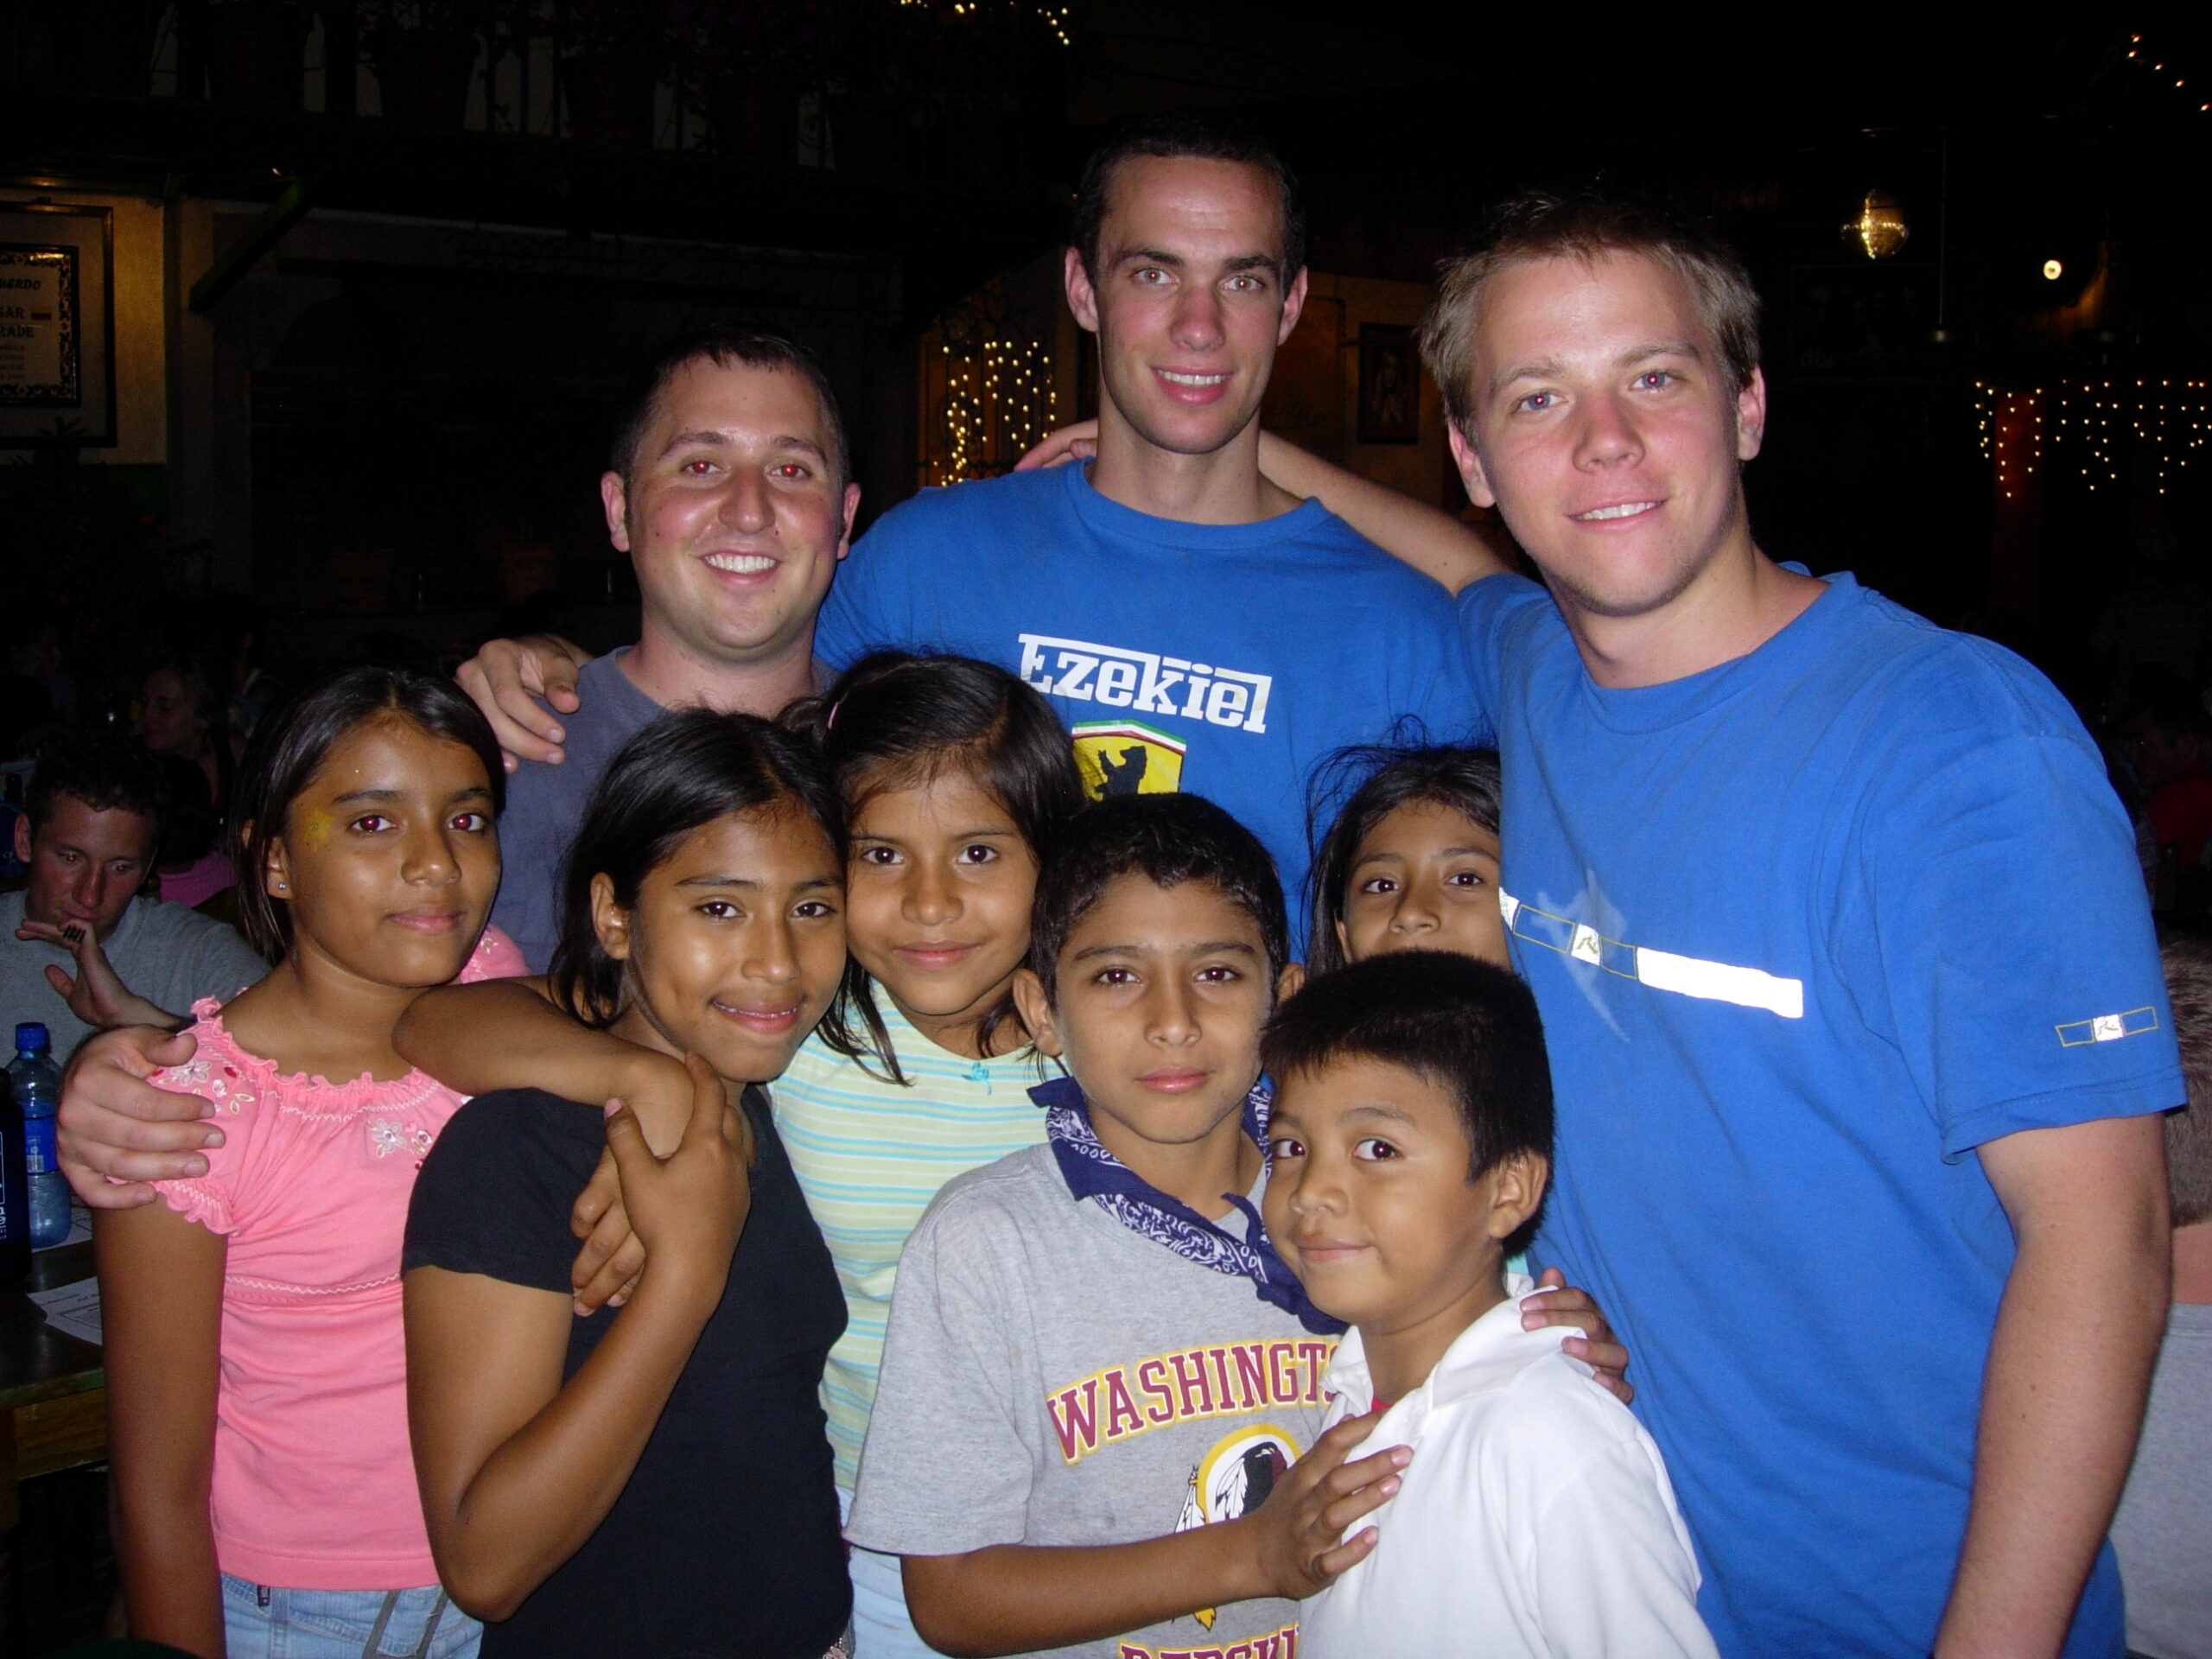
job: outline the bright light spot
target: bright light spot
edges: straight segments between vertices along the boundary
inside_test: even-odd
[[[2042,267],[2042,273],[2045,279],[2055,282],[2060,279],[2063,274],[2063,266],[2061,261],[2054,258],[2045,261]]]

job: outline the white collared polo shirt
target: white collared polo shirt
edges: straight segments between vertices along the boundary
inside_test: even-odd
[[[1630,1412],[1593,1380],[1589,1368],[1560,1351],[1565,1327],[1522,1331],[1519,1302],[1533,1287],[1524,1276],[1510,1274],[1507,1297],[1460,1335],[1421,1386],[1392,1405],[1356,1456],[1402,1444],[1414,1449],[1398,1495],[1353,1529],[1380,1526],[1376,1549],[1303,1607],[1300,1659],[1432,1659],[1478,1653],[1484,1659],[1713,1659],[1717,1649],[1695,1607],[1700,1573],[1659,1451]],[[1329,1372],[1329,1425],[1373,1408],[1375,1392],[1357,1330],[1344,1337]]]

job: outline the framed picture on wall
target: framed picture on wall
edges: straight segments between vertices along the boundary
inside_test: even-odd
[[[1419,358],[1412,330],[1405,326],[1363,323],[1358,337],[1357,441],[1363,444],[1418,444],[1421,393]]]
[[[111,211],[103,207],[0,202],[0,446],[22,448],[59,440],[92,448],[115,444]]]

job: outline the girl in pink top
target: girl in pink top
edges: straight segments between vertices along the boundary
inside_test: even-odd
[[[213,1098],[226,1139],[201,1177],[159,1184],[162,1205],[100,1213],[94,1235],[104,1303],[118,1554],[131,1632],[211,1659],[378,1654],[461,1659],[475,1653],[480,1627],[445,1600],[425,1534],[407,1437],[399,1271],[404,1221],[416,1170],[461,1098],[406,1064],[391,1046],[397,1019],[418,990],[451,980],[477,954],[479,971],[505,963],[477,944],[499,881],[499,751],[480,714],[448,683],[410,671],[344,671],[263,722],[240,768],[234,817],[243,920],[257,945],[285,954],[270,976],[225,1006],[199,1004],[194,1057],[156,1080]]]

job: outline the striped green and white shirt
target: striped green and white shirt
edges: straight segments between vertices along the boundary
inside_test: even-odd
[[[898,1260],[909,1234],[940,1188],[951,1178],[1044,1141],[1044,1109],[1029,1100],[1028,1090],[1060,1069],[1028,1049],[982,1061],[945,1050],[912,1027],[879,985],[874,996],[909,1086],[891,1083],[810,1036],[771,1090],[776,1123],[808,1204],[827,1241],[846,1297],[849,1320],[826,1364],[822,1393],[839,1486],[852,1491],[875,1390]]]

